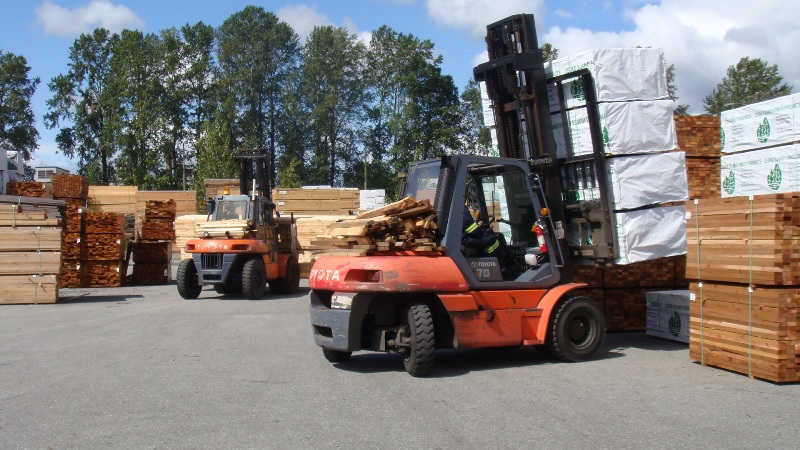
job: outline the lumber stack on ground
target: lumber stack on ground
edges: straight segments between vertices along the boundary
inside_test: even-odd
[[[175,201],[171,199],[163,201],[159,200],[149,200],[145,202],[145,207],[144,211],[140,216],[140,223],[137,233],[137,241],[174,241],[176,236],[174,223],[177,212]]]
[[[697,199],[720,198],[720,159],[721,155],[720,122],[719,116],[711,115],[690,116],[686,115],[674,115],[678,148],[686,153],[687,178],[689,186],[689,199]]]
[[[800,192],[719,199],[706,199],[687,203],[687,210],[693,214],[687,221],[687,276],[691,281],[691,290],[694,300],[691,305],[690,356],[694,361],[779,383],[800,381],[800,269]]]
[[[351,256],[363,256],[380,252],[406,251],[419,252],[439,251],[439,235],[433,208],[429,200],[417,201],[410,196],[380,208],[364,212],[351,219],[342,219],[328,225],[325,234],[317,236],[311,241],[309,246],[316,256],[330,255]]]
[[[50,200],[44,209],[38,206],[42,199],[37,197],[13,197],[13,204],[6,195],[0,201],[0,304],[19,304],[54,303],[58,301],[57,278],[61,264],[62,230],[60,223],[60,215],[57,211],[54,218],[49,218],[54,207],[65,208],[65,202]]]
[[[170,280],[170,266],[173,242],[176,238],[175,223],[178,203],[174,199],[162,200],[154,200],[144,200],[144,210],[140,216],[140,229],[137,233],[137,239],[132,243],[130,248],[133,265],[133,272],[126,280],[130,285],[160,285],[167,284]],[[192,200],[195,195],[192,191]],[[126,266],[130,261],[126,260]],[[158,191],[150,191],[154,193]]]
[[[685,277],[686,255],[677,256],[645,261],[622,266],[573,265],[573,282],[589,284],[587,288],[578,290],[575,292],[593,299],[599,303],[606,316],[606,329],[611,332],[632,331],[642,331],[646,329],[646,294],[650,291],[679,290],[688,288],[688,282]]]
[[[122,285],[122,263],[126,246],[125,231],[125,215],[118,213],[96,212],[84,212],[83,229],[81,241],[80,279],[82,287],[117,287]]]

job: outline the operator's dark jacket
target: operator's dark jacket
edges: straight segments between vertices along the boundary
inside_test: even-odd
[[[463,247],[474,249],[484,254],[499,257],[499,247],[500,243],[498,238],[490,229],[482,227],[475,221],[470,212],[469,208],[465,204],[463,212],[462,243]]]

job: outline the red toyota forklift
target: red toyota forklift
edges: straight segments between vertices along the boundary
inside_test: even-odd
[[[300,275],[296,243],[296,224],[293,216],[280,217],[271,198],[271,187],[268,155],[264,149],[242,149],[234,156],[239,166],[240,179],[239,195],[230,195],[228,191],[223,195],[207,199],[206,203],[210,227],[195,238],[187,241],[184,251],[192,257],[180,261],[177,272],[177,287],[179,294],[185,299],[197,299],[204,285],[211,285],[218,294],[242,294],[249,299],[260,299],[267,293],[267,284],[273,294],[293,294],[298,292]]]
[[[310,317],[314,339],[329,362],[345,363],[354,351],[367,350],[401,354],[406,372],[414,376],[427,376],[433,368],[435,349],[477,348],[533,345],[564,361],[584,361],[597,357],[605,338],[605,317],[597,302],[574,291],[586,285],[572,282],[571,268],[577,259],[600,265],[618,255],[604,169],[605,165],[595,91],[590,71],[584,70],[547,78],[536,38],[533,15],[516,15],[488,26],[486,39],[489,61],[474,68],[474,78],[485,83],[494,108],[500,157],[454,155],[411,164],[402,183],[402,197],[432,201],[440,234],[438,252],[378,251],[368,256],[329,256],[318,258],[310,273]],[[557,159],[547,88],[563,93],[566,83],[583,85],[586,112],[594,145],[594,154],[577,156],[567,147],[564,158]],[[496,234],[501,245],[500,256],[478,254],[462,245],[465,203],[475,207],[483,225]],[[569,120],[563,120],[564,140],[570,148]],[[561,115],[567,109],[561,100]]]

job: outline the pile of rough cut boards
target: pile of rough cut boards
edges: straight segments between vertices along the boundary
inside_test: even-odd
[[[722,154],[718,181],[722,187],[721,198],[690,200],[687,204],[687,269],[692,299],[691,306],[690,355],[694,361],[775,382],[800,382],[800,184],[797,180],[800,130],[800,96],[791,95],[723,112],[720,117]]]
[[[324,235],[319,235],[310,242],[310,248],[316,256],[330,255],[347,256],[363,256],[381,252],[401,251],[424,252],[439,251],[438,238],[438,229],[433,208],[428,200],[417,201],[410,196],[395,202],[360,214],[351,219],[341,219],[329,224]]]
[[[40,183],[26,183],[8,187],[16,195],[0,195],[0,304],[21,304],[54,303],[58,301],[57,276],[61,262],[62,212],[66,205],[63,201],[20,194],[36,194],[45,195],[46,188]]]
[[[176,202],[171,199],[166,201],[158,200],[148,200],[144,202],[144,212],[140,218],[135,240],[129,243],[128,250],[125,259],[125,266],[133,262],[132,273],[126,279],[127,284],[134,285],[156,285],[167,284],[171,279],[171,271],[172,243],[176,238],[175,226],[176,212]]]

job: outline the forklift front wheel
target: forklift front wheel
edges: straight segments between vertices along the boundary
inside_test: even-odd
[[[429,306],[422,303],[416,303],[408,306],[404,315],[404,325],[401,340],[408,345],[404,358],[404,368],[411,376],[422,377],[429,375],[432,369],[434,361],[434,351],[435,347],[433,319]]]
[[[196,268],[192,259],[185,259],[180,262],[177,272],[177,288],[180,296],[185,299],[194,299],[198,298],[203,287],[200,285]]]
[[[596,302],[586,297],[576,296],[567,299],[559,304],[554,312],[551,326],[546,344],[547,350],[556,358],[570,362],[591,360],[600,352],[605,336],[605,317]]]
[[[242,281],[243,291],[246,297],[251,300],[256,300],[262,298],[266,292],[266,278],[264,264],[260,258],[253,258],[245,261],[242,271]]]

